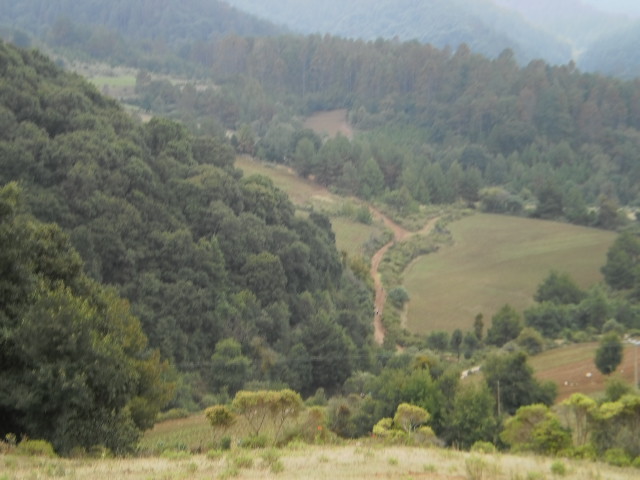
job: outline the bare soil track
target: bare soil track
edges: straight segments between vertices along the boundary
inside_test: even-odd
[[[394,222],[378,210],[371,208],[374,215],[383,221],[384,225],[393,232],[394,238],[375,253],[372,258],[371,263],[371,275],[374,280],[375,295],[374,328],[374,339],[380,345],[384,344],[385,330],[382,321],[382,316],[387,296],[383,286],[380,273],[378,271],[380,264],[385,255],[391,246],[408,238],[414,235],[428,235],[437,223],[439,217],[429,220],[421,230],[417,232],[410,232]]]

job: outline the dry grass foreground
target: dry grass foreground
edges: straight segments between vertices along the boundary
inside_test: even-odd
[[[157,457],[117,459],[67,459],[0,455],[0,479],[17,480],[57,478],[108,480],[190,479],[279,479],[383,479],[472,480],[542,480],[556,478],[571,480],[626,480],[637,479],[640,472],[633,468],[618,468],[599,463],[532,456],[470,453],[434,448],[387,446],[366,442],[356,442],[343,446],[312,446],[300,445],[279,450],[244,450],[232,451],[216,457],[201,455],[177,455],[171,458]]]

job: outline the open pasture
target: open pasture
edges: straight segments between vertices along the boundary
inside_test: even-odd
[[[614,232],[593,229],[555,222],[497,215],[477,214],[452,223],[448,226],[453,236],[454,245],[443,247],[436,253],[422,257],[411,264],[405,272],[404,283],[411,297],[408,312],[407,328],[422,333],[437,330],[471,329],[476,314],[483,313],[487,329],[490,325],[490,318],[506,303],[521,311],[533,303],[533,296],[538,286],[552,270],[569,273],[581,287],[585,288],[602,280],[600,269],[606,262],[606,253],[616,236]]]
[[[597,342],[569,345],[546,351],[539,355],[530,358],[529,363],[534,368],[536,377],[541,380],[550,380],[558,384],[558,396],[556,401],[560,402],[576,393],[582,393],[588,395],[596,396],[603,393],[606,387],[607,377],[601,374],[595,366],[594,359],[598,346]],[[633,386],[635,379],[635,373],[637,354],[636,347],[629,344],[625,344],[623,360],[613,375],[619,377]]]

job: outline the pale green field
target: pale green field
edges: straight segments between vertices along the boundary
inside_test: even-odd
[[[382,225],[377,224],[367,225],[359,223],[347,218],[341,217],[335,217],[331,219],[332,226],[336,236],[336,242],[338,251],[346,251],[350,257],[359,256],[366,256],[363,247],[366,242],[372,237],[381,235],[384,229]]]
[[[436,254],[421,257],[405,271],[404,283],[411,297],[408,312],[407,327],[416,333],[437,330],[471,329],[476,313],[484,314],[486,328],[490,327],[490,319],[506,302],[520,311],[533,304],[533,296],[537,287],[552,269],[570,274],[582,288],[587,287],[601,280],[600,269],[606,261],[606,252],[616,237],[616,233],[553,222],[495,215],[477,214],[449,224],[455,245],[441,248]]]
[[[332,209],[336,209],[345,200],[340,197],[332,194],[322,187],[300,177],[295,172],[284,166],[259,162],[247,156],[236,156],[235,166],[243,171],[245,176],[249,176],[253,174],[259,174],[270,178],[276,186],[286,192],[294,204],[299,207],[313,207],[319,210]]]

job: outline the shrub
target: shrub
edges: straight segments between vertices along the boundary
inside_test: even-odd
[[[570,458],[589,460],[595,461],[598,457],[597,452],[592,444],[587,444],[580,446],[571,448],[561,453]]]
[[[564,463],[560,461],[554,461],[551,465],[551,472],[555,475],[562,476],[566,475],[567,471],[566,467]]]
[[[278,451],[273,449],[266,450],[261,456],[264,468],[269,468],[272,473],[279,473],[284,470],[284,466],[280,458]]]
[[[219,442],[219,446],[221,450],[230,450],[232,441],[231,437],[227,435],[222,437]]]
[[[472,452],[478,453],[491,454],[496,453],[496,449],[495,445],[490,442],[486,441],[476,441],[472,446],[470,450]]]
[[[482,480],[484,479],[488,469],[488,465],[486,461],[479,457],[475,456],[471,456],[465,460],[465,468],[468,480]]]
[[[174,408],[164,412],[158,413],[157,420],[159,422],[170,420],[175,420],[185,418],[189,416],[188,410],[181,408]]]
[[[182,450],[177,450],[169,449],[162,452],[161,457],[170,460],[182,460],[190,458],[191,456],[190,452]]]
[[[404,304],[409,301],[410,297],[408,292],[403,286],[399,286],[392,289],[388,294],[389,298],[395,307],[399,308],[403,308]]]
[[[631,460],[627,453],[621,448],[613,448],[606,451],[604,455],[604,458],[606,462],[612,465],[622,467],[626,467],[631,465]]]
[[[44,440],[37,440],[25,439],[19,443],[16,449],[16,453],[23,455],[30,456],[36,456],[55,457],[56,455],[54,450],[52,444]]]
[[[205,455],[207,459],[214,461],[220,460],[224,455],[224,452],[221,450],[212,449],[207,451]]]
[[[251,456],[244,454],[239,454],[231,458],[231,462],[233,467],[235,467],[239,469],[244,468],[251,468],[253,465],[253,459]]]
[[[265,448],[268,442],[268,436],[261,434],[260,435],[252,434],[242,440],[241,445],[243,448],[254,449]]]

